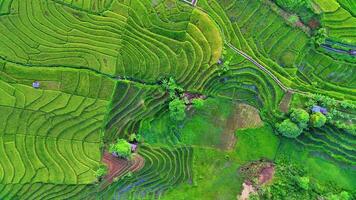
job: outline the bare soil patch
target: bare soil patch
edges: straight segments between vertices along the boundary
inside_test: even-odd
[[[261,170],[259,177],[259,184],[263,184],[262,185],[267,183],[271,181],[274,175],[275,169],[274,165],[270,164],[271,165],[267,166]]]
[[[221,135],[221,141],[220,148],[223,150],[230,150],[234,149],[235,145],[236,145],[237,139],[235,135],[235,131],[238,129],[245,128],[251,128],[258,127],[263,125],[263,123],[259,115],[259,113],[258,109],[246,104],[236,104],[233,106],[233,110],[224,127],[223,131]]]
[[[236,198],[239,200],[248,200],[250,195],[251,194],[256,193],[256,190],[251,183],[244,182],[243,185],[243,189],[241,195],[240,195]]]
[[[263,126],[263,123],[261,119],[259,114],[259,110],[252,106],[245,104],[239,104],[237,110],[237,119],[238,117],[237,125],[237,129],[246,128],[254,128]]]
[[[268,161],[262,160],[258,160],[260,161],[255,161],[243,166],[239,169],[239,173],[243,174],[246,178],[243,184],[243,188],[242,192],[238,197],[239,200],[247,200],[251,194],[256,193],[262,185],[264,185],[268,183],[273,179],[275,171],[275,167],[273,163]]]
[[[143,157],[137,154],[134,154],[132,159],[128,160],[120,158],[114,156],[108,152],[104,152],[104,154],[102,160],[108,167],[108,173],[104,178],[105,182],[106,183],[102,186],[105,187],[113,182],[114,178],[123,176],[129,172],[134,172],[138,171],[143,168],[145,162],[144,161]]]
[[[280,103],[279,107],[282,112],[287,113],[289,112],[289,106],[292,99],[292,95],[293,96],[292,92],[288,91],[283,97]]]

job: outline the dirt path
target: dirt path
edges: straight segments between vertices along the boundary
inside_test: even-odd
[[[288,91],[288,92],[285,93],[280,103],[279,108],[282,112],[287,113],[289,112],[289,106],[292,99],[293,94],[292,93]]]
[[[105,183],[103,186],[103,188],[107,186],[112,183],[114,178],[122,176],[129,172],[134,172],[138,171],[143,168],[144,164],[145,163],[143,158],[139,155],[135,154],[131,160],[129,160],[118,158],[114,156],[108,152],[104,152],[104,154],[102,160],[108,167],[108,174],[104,177]]]

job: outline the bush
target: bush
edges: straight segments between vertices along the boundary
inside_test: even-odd
[[[297,182],[300,188],[305,189],[303,190],[308,190],[309,188],[309,181],[310,183],[309,177],[299,177],[298,179],[297,177]]]
[[[173,99],[169,104],[170,118],[174,121],[180,121],[184,120],[185,116],[186,116],[185,111],[186,106],[184,102],[185,101],[178,98],[175,99]]]
[[[203,107],[204,105],[204,100],[199,98],[195,99],[193,99],[192,102],[194,108],[199,109]]]
[[[302,109],[293,109],[293,110],[290,116],[292,121],[297,123],[299,127],[303,129],[304,128],[306,128],[309,121],[309,117],[310,119],[308,112]]]
[[[293,122],[289,119],[287,119],[282,122],[282,123],[276,125],[277,131],[283,135],[284,136],[290,138],[295,138],[297,137],[302,133],[302,129],[298,127],[298,125]]]
[[[119,156],[125,158],[129,158],[131,155],[131,145],[127,141],[123,139],[119,139],[116,144],[111,144],[109,150],[110,153],[115,153]]]
[[[174,79],[175,78],[170,77],[167,81],[167,79],[162,80],[162,85],[164,89],[168,91],[169,94],[171,99],[173,99],[177,97],[177,96],[184,91],[183,88],[178,85]]]
[[[326,116],[319,112],[318,112],[316,113],[315,113],[311,115],[311,119],[310,121],[312,126],[318,128],[323,127],[326,122],[327,118],[326,120]]]
[[[338,194],[334,194],[327,197],[326,199],[329,200],[351,200],[351,196],[348,192],[344,191],[342,191],[342,192]]]
[[[108,173],[108,169],[106,165],[102,165],[96,170],[95,175],[97,178],[100,178],[104,176]]]

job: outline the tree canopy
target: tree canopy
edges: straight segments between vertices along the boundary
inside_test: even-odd
[[[298,127],[298,125],[293,122],[289,119],[287,119],[282,122],[282,123],[276,125],[277,129],[277,131],[280,133],[284,136],[290,138],[295,138],[299,136],[301,134],[302,130],[302,129]]]
[[[125,158],[129,158],[131,155],[131,145],[126,140],[122,139],[118,139],[116,143],[115,144],[111,144],[109,150],[110,153],[115,153],[119,156]]]
[[[325,125],[327,118],[326,120],[326,116],[319,112],[312,114],[311,117],[311,125],[314,127],[319,128]]]
[[[182,100],[178,98],[174,99],[169,103],[170,118],[174,121],[182,121],[185,117],[186,116],[185,111],[185,104],[184,100]]]
[[[293,122],[297,123],[300,128],[306,128],[309,121],[309,113],[303,109],[297,108],[299,109],[293,109],[292,113],[291,113],[290,117]]]
[[[95,175],[97,178],[100,178],[104,176],[108,173],[108,169],[106,165],[102,165],[96,170]]]

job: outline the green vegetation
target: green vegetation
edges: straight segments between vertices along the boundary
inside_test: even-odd
[[[281,123],[276,125],[277,131],[283,135],[284,136],[290,138],[295,138],[299,136],[302,132],[302,130],[297,124],[293,123],[290,119],[286,119]]]
[[[323,126],[324,126],[325,122],[326,124],[326,119],[325,115],[321,114],[323,113],[318,112],[311,115],[311,123],[313,127],[319,128]]]
[[[185,116],[186,116],[185,111],[186,106],[184,100],[183,100],[176,98],[177,99],[173,99],[169,104],[169,106],[170,116],[173,121],[177,121],[178,122],[184,120]]]
[[[302,129],[307,127],[309,120],[309,113],[302,109],[294,109],[291,114],[290,116],[291,120],[298,124],[299,127],[302,128]]]
[[[243,189],[243,183],[251,181],[257,192],[249,199],[355,199],[356,167],[356,65],[353,53],[356,48],[356,2],[349,0],[198,0],[196,6],[180,0],[0,0],[0,200],[23,199],[202,199],[237,199]],[[252,167],[253,177],[242,170],[257,163],[262,165],[268,163],[269,169],[260,171]],[[266,175],[268,184],[259,183]]]
[[[101,178],[107,174],[108,173],[108,169],[106,165],[101,165],[96,171],[95,173],[96,177],[100,179]]]
[[[192,100],[192,104],[194,108],[199,109],[203,108],[205,101],[203,99],[197,98]]]
[[[110,153],[114,153],[123,158],[127,158],[126,159],[130,158],[131,154],[131,145],[126,140],[122,139],[118,139],[116,143],[110,145],[109,150]]]

